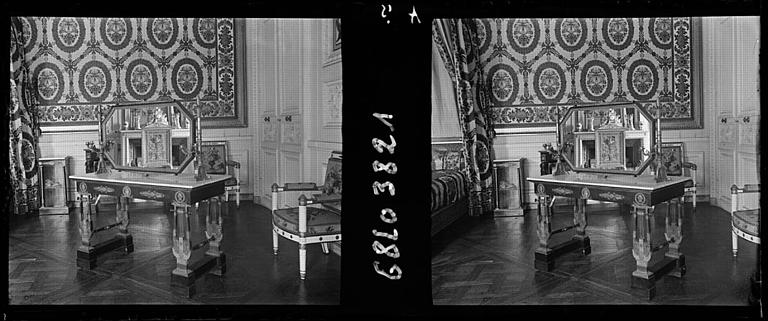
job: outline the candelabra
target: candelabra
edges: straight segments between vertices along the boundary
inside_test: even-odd
[[[99,137],[99,153],[98,151],[99,158],[97,166],[96,174],[102,174],[109,173],[112,171],[106,166],[105,159],[105,150],[107,146],[103,133],[102,122],[102,116],[103,118],[102,110],[102,106],[97,106],[98,122],[97,124]]]
[[[195,134],[195,138],[193,146],[194,159],[195,177],[196,181],[200,181],[204,180],[208,178],[207,171],[206,167],[202,163],[202,133],[201,123],[202,111],[199,98],[196,98],[196,105]]]

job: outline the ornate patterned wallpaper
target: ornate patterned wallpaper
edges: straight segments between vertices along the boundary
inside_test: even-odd
[[[694,89],[697,85],[693,70],[694,38],[691,18],[592,18],[586,19],[567,18],[563,19],[475,19],[479,38],[480,56],[491,94],[492,118],[496,128],[533,130],[537,127],[553,126],[557,109],[563,110],[575,103],[582,104],[598,102],[629,101],[645,102],[655,114],[657,98],[662,104],[663,127],[692,128],[701,126],[700,106],[694,103]]]
[[[235,19],[228,18],[82,18],[60,17],[23,17],[27,57],[41,105],[40,120],[42,125],[74,125],[93,124],[97,118],[95,107],[101,105],[112,105],[119,102],[172,99],[180,100],[185,106],[199,97],[203,105],[204,122],[238,119],[240,113],[237,101],[236,35]]]

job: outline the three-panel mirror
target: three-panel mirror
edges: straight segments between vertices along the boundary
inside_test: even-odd
[[[194,116],[176,100],[167,102],[135,103],[114,106],[107,112],[101,123],[102,139],[106,146],[105,153],[107,161],[111,163],[112,167],[118,170],[173,173],[179,175],[193,159],[192,152],[195,135]]]
[[[576,172],[610,173],[615,174],[640,175],[650,163],[653,156],[651,152],[655,150],[657,122],[641,104],[627,102],[593,105],[576,106],[569,108],[558,124],[559,141],[567,147],[563,149],[563,155],[570,168]]]

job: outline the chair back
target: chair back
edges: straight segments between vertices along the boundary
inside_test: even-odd
[[[323,194],[342,194],[342,153],[339,151],[333,151],[328,161],[323,189]]]

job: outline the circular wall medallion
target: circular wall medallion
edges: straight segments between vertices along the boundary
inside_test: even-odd
[[[506,30],[507,34],[508,42],[513,49],[515,51],[521,54],[527,54],[532,52],[537,47],[540,36],[540,28],[536,19],[512,19],[507,24]]]
[[[581,190],[581,198],[584,199],[589,199],[590,197],[590,192],[589,188],[585,187],[584,186]]]
[[[100,30],[102,35],[103,43],[109,48],[116,51],[126,48],[130,43],[132,36],[132,28],[130,20],[126,18],[107,18],[105,19],[101,19]]]
[[[536,70],[533,77],[534,90],[541,101],[547,104],[554,104],[559,103],[565,92],[566,83],[565,74],[559,65],[553,62],[543,62]]]
[[[481,180],[485,180],[489,178],[492,172],[491,170],[490,151],[488,144],[487,138],[482,135],[478,135],[474,145],[475,149],[476,163],[479,173]]]
[[[645,205],[646,203],[646,198],[645,194],[641,193],[636,193],[634,197],[634,200],[635,204],[640,205]]]
[[[68,53],[72,53],[76,51],[80,48],[84,41],[86,30],[84,20],[83,18],[77,18],[65,17],[63,18],[54,18],[52,22],[52,36],[57,47],[61,50]]]
[[[31,179],[38,174],[38,167],[36,151],[35,145],[31,142],[35,141],[35,139],[31,133],[23,132],[21,135],[21,150],[22,148],[21,154],[22,160],[21,164],[24,170],[25,176],[27,179]]]
[[[122,196],[125,197],[131,197],[132,193],[132,192],[130,187],[126,185],[122,189]]]
[[[36,84],[38,96],[44,103],[52,104],[58,102],[64,90],[64,78],[61,71],[57,65],[49,62],[40,63],[32,74],[32,79]]]
[[[651,100],[656,92],[658,86],[659,80],[657,68],[648,60],[644,59],[638,59],[633,62],[627,70],[627,86],[632,97],[636,100]]]
[[[487,83],[491,84],[491,99],[494,106],[510,106],[516,99],[518,94],[519,86],[518,76],[512,67],[506,64],[496,64],[489,70]]]
[[[174,196],[174,200],[178,203],[185,203],[185,195],[183,192],[177,191]]]
[[[167,18],[152,18],[148,19],[146,28],[148,39],[153,46],[159,49],[163,50],[171,48],[175,44],[179,32],[179,28],[177,19]]]
[[[87,193],[88,191],[88,187],[86,183],[84,182],[80,182],[78,188],[79,186],[79,192],[82,193]]]
[[[564,19],[557,19],[555,22],[555,38],[560,46],[567,51],[572,52],[582,48],[587,38],[587,25],[585,19],[566,18]]]
[[[672,22],[672,18],[650,18],[648,29],[650,34],[651,42],[655,45],[661,49],[667,50],[672,48],[673,29]]]
[[[155,67],[146,59],[136,59],[129,64],[125,72],[125,81],[128,92],[135,98],[138,100],[147,100],[154,94],[158,83],[158,79]]]
[[[476,30],[478,41],[480,43],[479,50],[480,55],[486,52],[490,46],[493,38],[492,30],[490,23],[491,19],[475,19],[474,22],[475,22]]]
[[[634,26],[631,20],[624,18],[611,18],[603,20],[602,31],[602,35],[604,39],[604,43],[610,48],[614,50],[623,50],[627,48],[632,44],[632,40],[634,33]]]
[[[84,64],[79,73],[79,81],[80,91],[85,99],[91,102],[103,102],[110,93],[112,82],[110,71],[106,65],[99,61],[93,60]]]
[[[545,193],[545,188],[543,184],[537,184],[537,193],[541,195],[544,195]]]
[[[23,42],[24,48],[27,53],[31,52],[33,47],[36,45],[38,34],[38,30],[37,25],[34,20],[34,18],[28,17],[24,17],[20,19],[22,23],[22,28]]]
[[[584,94],[589,101],[605,101],[606,99],[611,93],[613,81],[610,67],[605,62],[598,60],[591,60],[585,64],[581,70],[580,84]]]
[[[216,49],[216,35],[217,31],[216,20],[215,18],[198,18],[194,19],[192,28],[195,40],[200,45],[205,48],[210,49]]]
[[[183,58],[176,62],[172,70],[171,78],[172,87],[178,96],[183,99],[193,99],[198,96],[198,94],[202,86],[203,78],[203,73],[197,61],[190,58]]]

